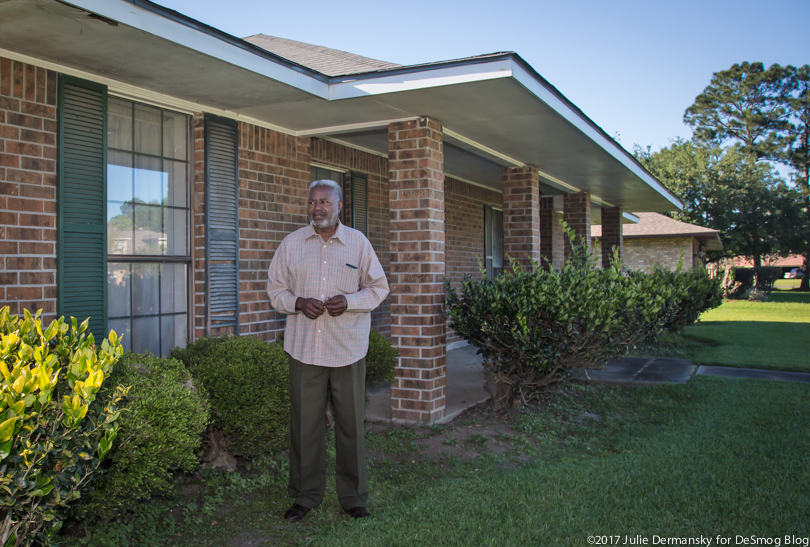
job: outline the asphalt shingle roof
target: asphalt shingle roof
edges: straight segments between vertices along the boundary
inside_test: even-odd
[[[635,224],[627,224],[623,225],[623,236],[626,238],[631,237],[648,237],[685,236],[689,235],[696,236],[701,235],[718,234],[717,230],[686,223],[673,219],[658,213],[632,213],[639,217],[639,223]],[[591,233],[592,237],[601,237],[602,229],[602,225],[595,225],[591,227]]]
[[[393,63],[369,58],[343,51],[287,39],[260,34],[244,38],[244,40],[278,56],[328,76],[337,76],[397,68],[403,66]]]

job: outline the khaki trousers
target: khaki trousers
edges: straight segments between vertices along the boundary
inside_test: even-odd
[[[348,366],[340,367],[324,367],[305,364],[290,357],[291,435],[289,495],[295,498],[295,503],[312,509],[323,501],[325,486],[326,430],[325,418],[327,399],[327,388],[331,387],[335,424],[336,452],[336,487],[339,501],[344,510],[366,505],[368,494],[366,483],[366,470],[364,438],[365,382],[366,363],[364,358]]]

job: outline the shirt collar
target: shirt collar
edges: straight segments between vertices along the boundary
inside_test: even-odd
[[[344,245],[347,245],[348,242],[347,237],[348,235],[346,227],[337,219],[337,229],[334,235],[329,239],[336,239]],[[307,240],[313,237],[317,237],[320,238],[320,236],[315,230],[311,223],[307,227],[309,232],[305,239]]]

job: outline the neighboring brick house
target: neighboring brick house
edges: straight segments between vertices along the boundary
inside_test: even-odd
[[[723,249],[719,231],[679,221],[657,213],[634,213],[639,219],[637,223],[623,225],[623,243],[622,262],[624,268],[649,272],[658,265],[674,271],[680,264],[685,268],[691,269],[706,262],[706,251],[719,251]],[[594,225],[591,230],[592,238],[597,241],[602,235],[602,225]],[[602,263],[601,246],[594,245],[594,250],[598,257],[598,261]]]
[[[334,178],[345,190],[343,222],[367,233],[390,279],[391,295],[373,315],[373,325],[398,347],[401,355],[391,393],[394,418],[432,422],[444,415],[446,346],[454,341],[442,315],[445,276],[457,283],[464,274],[479,275],[479,264],[495,275],[509,255],[525,263],[545,257],[559,265],[567,252],[558,221],[563,218],[580,234],[589,238],[591,221],[614,227],[602,244],[621,247],[620,225],[628,210],[669,212],[681,204],[625,151],[515,53],[499,53],[414,66],[401,66],[318,46],[260,35],[242,40],[146,0],[2,0],[0,4],[0,301],[14,311],[42,309],[46,320],[59,315],[90,316],[92,332],[122,331],[129,349],[162,353],[206,334],[237,333],[272,340],[283,329],[284,318],[271,309],[265,290],[266,269],[282,237],[305,223],[307,186],[315,178]]]

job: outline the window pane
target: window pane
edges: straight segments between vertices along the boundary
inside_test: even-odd
[[[162,356],[168,355],[170,350],[178,346],[185,346],[187,338],[187,318],[186,314],[172,316],[165,316],[161,317],[161,334]]]
[[[126,319],[109,319],[108,324],[110,330],[114,330],[121,340],[124,352],[128,352],[132,350],[132,340],[130,324],[132,323],[127,317]]]
[[[164,255],[166,251],[166,235],[163,230],[162,223],[162,208],[158,206],[146,205],[136,205],[134,208],[134,221],[135,227],[134,240],[135,254],[140,255]]]
[[[135,111],[134,152],[148,154],[159,156],[162,148],[161,143],[162,134],[160,109],[143,105],[135,104]]]
[[[188,254],[187,231],[187,210],[183,209],[164,208],[164,223],[166,235],[165,244],[165,254],[171,256],[182,256]]]
[[[108,200],[121,201],[131,201],[133,198],[133,174],[132,154],[128,153],[113,151],[108,151],[107,178],[107,196]]]
[[[167,193],[163,195],[167,198],[167,205],[178,207],[186,207],[188,199],[188,188],[187,165],[182,162],[165,160],[164,163],[164,170],[166,174]]]
[[[164,111],[163,116],[163,153],[165,157],[183,160],[187,160],[187,141],[188,125],[187,116],[175,113]]]
[[[160,285],[161,291],[161,313],[167,313],[186,312],[187,308],[187,277],[185,264],[164,264],[162,268]]]
[[[132,299],[133,315],[140,315],[157,314],[159,311],[159,264],[132,264]]]
[[[136,156],[135,160],[134,187],[134,199],[144,203],[149,203],[157,205],[161,204],[164,197],[166,196],[168,188],[168,174],[163,172],[162,167],[162,161],[159,159],[140,156]]]
[[[130,202],[118,202],[108,201],[107,205],[108,225],[107,231],[108,239],[107,243],[109,254],[133,254],[133,225],[134,221],[133,214],[133,208]]]
[[[110,318],[121,317],[128,317],[131,313],[131,266],[128,264],[114,263],[108,263],[108,315]]]
[[[132,103],[111,97],[108,101],[108,147],[113,148],[130,151],[132,150]]]
[[[147,351],[155,355],[160,355],[160,324],[159,317],[154,317],[134,318],[132,321],[132,350],[136,353],[142,353]]]

